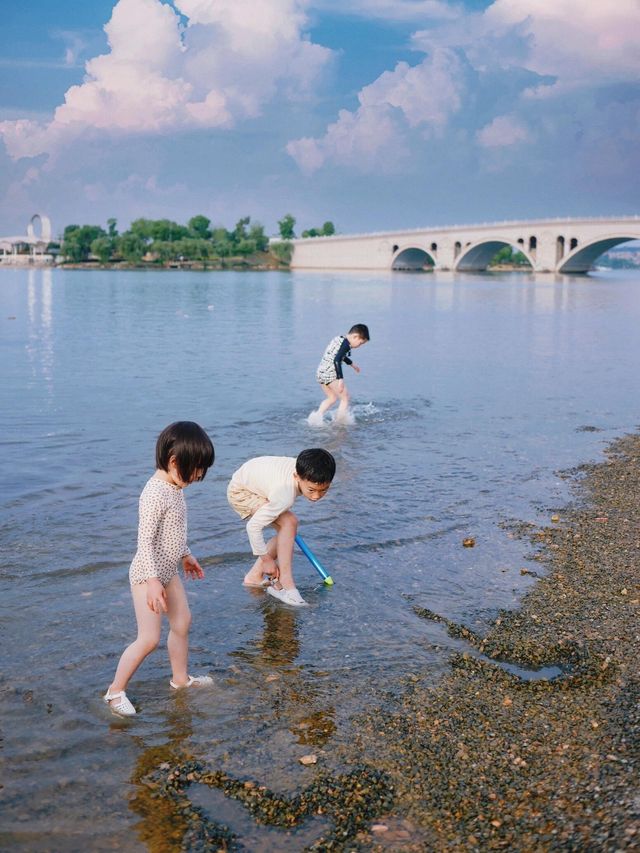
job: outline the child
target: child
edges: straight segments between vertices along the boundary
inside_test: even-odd
[[[139,503],[138,548],[130,567],[129,575],[138,631],[137,639],[125,649],[120,659],[114,679],[103,698],[115,713],[125,716],[136,715],[136,710],[124,692],[127,684],[142,662],[158,646],[161,631],[162,613],[167,613],[170,627],[167,644],[172,671],[171,688],[212,684],[210,676],[188,676],[188,634],[191,616],[184,588],[177,570],[180,562],[186,576],[196,579],[205,577],[202,568],[187,546],[187,515],[183,489],[193,482],[203,480],[214,461],[214,448],[208,436],[198,424],[188,421],[180,421],[170,425],[161,432],[156,444],[156,472],[145,485]]]
[[[247,531],[253,554],[257,556],[256,562],[244,579],[245,586],[266,587],[267,593],[287,604],[298,606],[307,604],[296,588],[292,573],[293,546],[297,530],[297,518],[289,509],[300,494],[313,502],[320,500],[326,494],[334,477],[336,466],[333,456],[324,449],[315,448],[302,451],[296,459],[289,457],[263,456],[248,460],[234,473],[228,487],[227,496],[231,507],[244,519],[248,518]],[[278,532],[266,545],[263,532],[267,525],[273,525]]]
[[[351,350],[360,347],[370,340],[368,327],[363,324],[357,324],[351,327],[346,336],[338,336],[332,339],[325,351],[317,369],[317,379],[321,386],[326,398],[320,405],[317,411],[311,413],[309,420],[314,422],[322,420],[324,414],[340,399],[340,402],[336,416],[337,421],[346,421],[349,403],[349,397],[342,373],[342,362],[352,366],[356,373],[360,373],[360,369],[350,358]]]

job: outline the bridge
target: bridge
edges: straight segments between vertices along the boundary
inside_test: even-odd
[[[435,269],[457,271],[483,271],[501,247],[510,246],[523,253],[535,272],[564,273],[584,273],[590,270],[598,257],[620,243],[640,239],[640,216],[613,218],[559,219],[501,222],[476,225],[461,225],[353,235],[339,235],[291,240],[294,247],[291,265],[292,269],[353,270],[414,270]]]

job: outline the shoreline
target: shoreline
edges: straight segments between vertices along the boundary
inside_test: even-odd
[[[159,768],[140,781],[151,797],[163,799],[179,824],[184,849],[238,849],[242,840],[189,799],[189,789],[195,782],[221,791],[229,798],[241,802],[257,823],[294,830],[313,815],[321,814],[332,823],[308,850],[452,850],[461,851],[632,850],[640,839],[640,795],[637,787],[640,725],[640,665],[638,657],[640,590],[637,567],[640,556],[640,435],[628,435],[611,444],[603,461],[573,471],[575,500],[570,506],[550,513],[551,525],[540,530],[528,525],[513,525],[511,534],[530,540],[545,571],[522,599],[518,610],[500,612],[485,637],[428,610],[415,608],[416,617],[442,622],[449,634],[468,643],[468,651],[451,655],[449,672],[433,686],[428,675],[405,674],[401,692],[378,698],[382,705],[360,715],[349,738],[336,737],[327,750],[318,750],[319,771],[301,777],[310,785],[292,797],[278,795],[261,782],[233,778],[198,761]]]

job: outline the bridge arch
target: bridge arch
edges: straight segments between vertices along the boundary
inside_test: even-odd
[[[595,261],[598,257],[617,245],[634,240],[638,240],[638,237],[614,235],[596,239],[590,243],[585,243],[574,248],[558,266],[557,272],[562,273],[586,273],[592,268]]]
[[[415,246],[397,247],[392,262],[391,269],[397,271],[421,271],[435,266],[435,259],[431,253],[425,249]]]
[[[525,248],[524,242],[515,244],[513,240],[497,237],[485,240],[481,240],[464,247],[454,266],[454,271],[485,271],[491,260],[500,249],[506,246],[515,246],[527,259],[532,268],[535,268],[535,262],[532,257],[530,249]]]

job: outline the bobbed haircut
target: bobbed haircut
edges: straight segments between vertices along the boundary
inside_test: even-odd
[[[156,445],[156,467],[161,470],[168,471],[169,461],[174,457],[177,470],[181,479],[186,483],[191,481],[196,471],[201,470],[203,480],[207,471],[214,463],[215,454],[213,445],[207,434],[197,423],[189,421],[178,421],[167,426],[159,435]]]
[[[356,334],[360,336],[363,340],[368,341],[370,340],[370,336],[368,326],[364,324],[354,324],[349,331],[349,334]]]
[[[304,449],[298,456],[296,460],[296,473],[300,478],[316,484],[322,484],[329,483],[333,480],[336,469],[336,463],[334,458],[331,453],[321,448]]]

